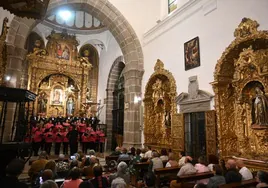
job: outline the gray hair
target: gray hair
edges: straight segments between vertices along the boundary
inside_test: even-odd
[[[125,180],[119,177],[118,177],[116,178],[112,181],[111,188],[126,188],[127,186],[125,181],[123,181]]]
[[[125,174],[127,170],[128,166],[124,161],[122,161],[118,164],[117,168],[117,172],[120,173]]]
[[[95,155],[95,151],[93,150],[89,150],[89,155]]]
[[[52,180],[48,180],[44,182],[40,187],[41,188],[58,188],[58,185]]]
[[[63,161],[65,157],[65,155],[64,154],[60,154],[58,160],[62,160]]]

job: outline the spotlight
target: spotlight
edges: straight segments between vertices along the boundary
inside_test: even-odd
[[[67,21],[71,18],[72,14],[71,11],[67,10],[60,10],[62,11],[58,11],[60,12],[58,13],[61,18],[65,21]]]
[[[5,80],[8,81],[10,81],[11,77],[12,76],[7,76],[9,75],[5,76]]]

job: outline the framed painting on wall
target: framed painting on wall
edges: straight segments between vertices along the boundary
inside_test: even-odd
[[[199,41],[199,37],[196,37],[185,43],[184,44],[184,51],[185,67],[186,72],[187,70],[195,68],[200,66],[200,50]]]

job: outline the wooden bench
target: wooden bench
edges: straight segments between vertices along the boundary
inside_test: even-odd
[[[233,183],[220,185],[219,188],[244,188],[253,187],[257,187],[255,186],[259,183],[254,179],[249,179],[251,180],[243,180],[242,182],[238,183]]]
[[[136,174],[132,175],[131,176],[131,185],[136,186],[136,184],[140,177],[141,178],[142,178],[144,174],[144,173],[148,171],[149,163],[150,162],[142,162],[134,164],[134,166]]]
[[[186,175],[184,175],[177,177],[177,182],[182,184],[181,185],[182,187],[189,187],[189,183],[188,186],[187,186],[187,182],[194,182],[198,180],[205,179],[215,176],[214,175],[212,172],[205,172],[203,173],[197,173]],[[190,187],[193,187],[191,184]]]
[[[158,168],[154,170],[154,173],[156,177],[155,186],[156,187],[160,187],[161,181],[165,180],[169,181],[173,179],[173,180],[176,179],[177,175],[178,171],[179,173],[180,167],[167,167],[165,168]]]

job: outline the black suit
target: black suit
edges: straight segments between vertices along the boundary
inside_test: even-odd
[[[240,182],[242,181],[242,175],[235,169],[228,169],[225,175],[225,178],[226,184]]]
[[[72,154],[77,153],[78,147],[78,135],[79,135],[77,130],[73,130],[68,133],[68,134],[70,146],[70,155],[74,155]]]

